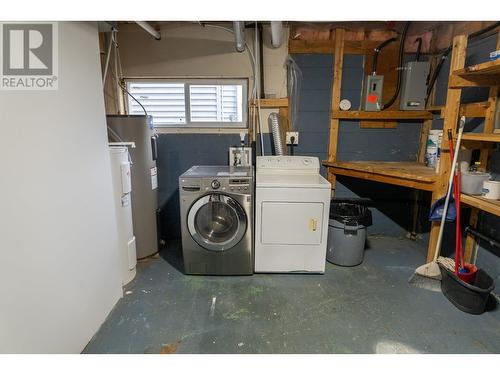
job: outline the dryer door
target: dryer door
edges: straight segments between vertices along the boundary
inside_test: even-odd
[[[239,203],[229,196],[215,193],[203,196],[194,203],[191,207],[188,214],[187,223],[188,229],[192,237],[199,245],[208,250],[215,251],[224,251],[230,249],[239,243],[246,233],[247,225],[247,217],[244,210]]]

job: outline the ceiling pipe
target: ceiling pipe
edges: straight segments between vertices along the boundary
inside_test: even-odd
[[[239,52],[244,52],[245,48],[245,25],[243,21],[233,21],[233,29],[235,37],[235,42],[236,50]]]
[[[278,48],[281,46],[282,42],[282,36],[283,32],[282,21],[271,21],[271,43],[273,48]]]
[[[143,21],[135,21],[138,25],[157,40],[160,40],[161,38],[161,33],[155,29],[152,25],[147,22]]]

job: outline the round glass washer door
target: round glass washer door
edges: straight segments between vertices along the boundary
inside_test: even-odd
[[[208,250],[215,251],[223,251],[231,248],[238,244],[246,233],[247,225],[247,220],[245,212],[238,202],[228,196],[221,194],[210,194],[202,197],[196,201],[190,208],[187,220],[188,228],[191,236],[199,245]]]

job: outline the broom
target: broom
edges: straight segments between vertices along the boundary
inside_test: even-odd
[[[427,289],[435,290],[436,286],[434,280],[441,280],[441,273],[439,267],[438,262],[447,268],[454,270],[454,262],[451,258],[439,257],[446,218],[449,202],[452,190],[454,177],[463,130],[465,122],[465,118],[463,115],[460,120],[459,130],[452,163],[450,175],[448,183],[448,188],[444,205],[436,247],[434,253],[434,257],[432,261],[421,266],[416,269],[414,275],[409,279],[409,283],[414,286],[421,287]]]

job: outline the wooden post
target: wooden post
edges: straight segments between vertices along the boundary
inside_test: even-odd
[[[417,161],[420,163],[424,163],[427,144],[429,131],[432,127],[432,124],[433,120],[425,120],[422,125],[420,136],[419,145],[419,149]]]
[[[461,88],[451,88],[448,86],[446,105],[444,109],[444,114],[443,139],[441,149],[441,154],[438,174],[439,176],[434,186],[432,197],[432,203],[446,194],[447,190],[450,170],[450,155],[447,143],[447,134],[449,129],[455,137],[459,115],[461,92]],[[452,75],[453,71],[463,68],[465,63],[466,50],[467,46],[467,38],[464,34],[453,37],[453,49],[450,67],[449,80]],[[427,258],[428,262],[432,260],[434,256],[436,248],[440,226],[440,222],[432,222],[428,247]]]
[[[339,109],[341,90],[343,64],[344,42],[344,37],[345,33],[344,29],[335,29],[335,36],[334,64],[333,75],[333,81],[331,93],[330,118],[330,127],[328,157],[328,161],[335,162],[337,155],[337,147],[339,127],[339,119],[332,119],[331,116],[332,112]],[[332,190],[335,190],[335,182],[336,182],[334,174],[330,172],[330,168],[328,168],[328,179],[332,186]]]

